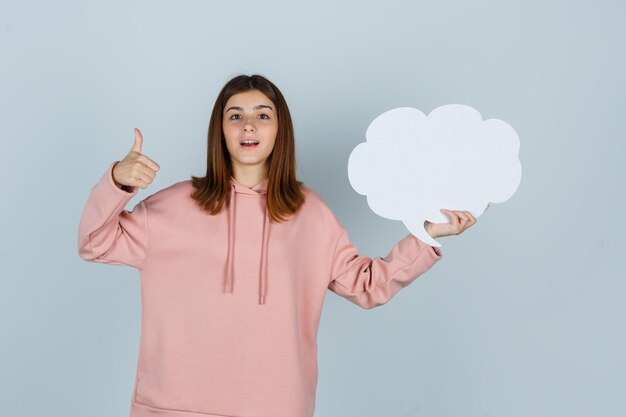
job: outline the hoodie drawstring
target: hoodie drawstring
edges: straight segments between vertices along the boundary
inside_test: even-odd
[[[267,208],[264,211],[264,219],[263,236],[262,245],[261,262],[260,281],[259,300],[259,304],[265,304],[265,300],[267,283],[267,254],[269,230],[269,217],[267,214]]]
[[[226,293],[232,293],[233,279],[233,271],[234,235],[233,237],[234,229],[234,215],[235,193],[235,186],[231,184],[230,200],[228,210],[229,210],[228,217],[228,252],[227,273],[226,280],[224,288]]]
[[[228,248],[227,267],[226,280],[224,286],[225,293],[232,293],[233,289],[234,245],[234,230],[236,185],[231,184],[230,200],[228,210]],[[264,219],[262,243],[261,261],[259,279],[259,304],[265,304],[265,300],[267,291],[267,251],[269,235],[270,220],[267,211],[267,207],[264,210]]]

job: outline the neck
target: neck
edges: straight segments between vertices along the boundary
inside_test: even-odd
[[[255,166],[241,166],[233,165],[233,176],[237,182],[249,188],[251,188],[268,178],[267,167],[260,168]]]

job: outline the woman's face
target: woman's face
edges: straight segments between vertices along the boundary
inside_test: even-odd
[[[258,90],[254,89],[233,95],[226,103],[223,116],[222,125],[227,148],[230,154],[234,170],[240,171],[258,168],[266,175],[266,161],[273,149],[278,128],[275,104]],[[258,140],[258,144],[250,146],[243,144],[244,139]]]

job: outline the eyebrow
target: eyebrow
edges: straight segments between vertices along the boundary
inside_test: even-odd
[[[272,107],[268,105],[258,105],[254,107],[253,110],[257,110],[263,108],[268,108],[273,111]],[[226,113],[231,110],[238,110],[243,111],[243,108],[238,106],[231,106],[224,112]]]

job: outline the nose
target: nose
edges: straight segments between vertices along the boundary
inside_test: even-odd
[[[244,123],[244,131],[253,131],[255,130],[254,125],[251,120],[251,118],[249,118],[246,121],[245,125]]]

